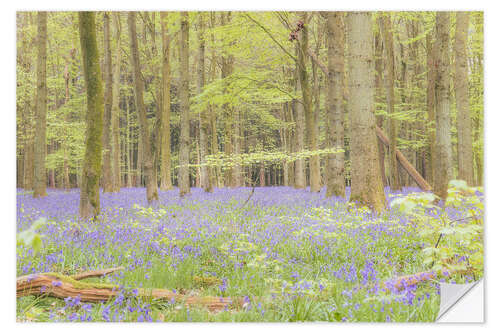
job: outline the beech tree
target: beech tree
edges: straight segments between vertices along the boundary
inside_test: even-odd
[[[437,12],[436,17],[436,36],[437,58],[436,87],[436,159],[435,168],[434,191],[443,201],[447,196],[448,183],[452,178],[452,162],[451,135],[450,104],[450,74],[449,43],[450,21],[450,16],[449,12]]]
[[[328,107],[327,114],[327,139],[329,147],[337,147],[344,148],[344,117],[343,94],[344,66],[344,28],[342,20],[343,13],[333,12],[327,12],[327,27],[328,61],[327,102]],[[327,191],[326,196],[345,196],[344,154],[330,154],[327,159]]]
[[[454,79],[455,94],[457,109],[457,139],[458,167],[458,178],[464,180],[470,185],[474,183],[473,164],[472,129],[469,102],[468,84],[469,82],[469,72],[467,51],[469,23],[469,14],[466,12],[458,12],[456,15],[456,24],[454,50],[455,50],[455,74]]]
[[[395,112],[394,107],[395,102],[394,89],[395,85],[394,70],[394,45],[392,29],[392,25],[390,13],[387,13],[380,17],[381,23],[380,27],[384,42],[384,57],[386,61],[385,66],[385,81],[387,105],[387,110],[389,126],[389,138],[390,142],[388,155],[389,159],[389,166],[390,186],[392,190],[400,190],[401,188],[398,169],[398,165],[396,157],[397,127],[396,120],[394,117]]]
[[[128,21],[130,40],[130,52],[132,56],[133,78],[135,90],[135,101],[140,127],[140,144],[142,148],[144,170],[147,194],[147,199],[149,203],[158,199],[158,190],[157,185],[154,181],[153,172],[153,164],[151,150],[149,130],[143,96],[144,86],[143,78],[141,72],[136,27],[136,12],[128,12]]]
[[[348,76],[350,129],[351,183],[351,193],[350,200],[370,207],[376,211],[381,211],[385,209],[385,196],[380,175],[377,146],[377,139],[375,131],[374,98],[375,81],[373,64],[373,33],[371,23],[371,12],[348,12],[346,19],[349,55],[348,60]]]
[[[79,22],[80,40],[85,81],[85,86],[87,94],[87,124],[85,144],[85,154],[83,163],[81,184],[80,191],[80,202],[79,209],[80,217],[86,219],[91,217],[95,218],[100,212],[99,189],[99,181],[101,176],[103,119],[104,107],[104,100],[100,66],[98,61],[99,57],[98,48],[96,39],[95,16],[94,12],[79,12]]]
[[[189,133],[190,129],[189,116],[189,37],[189,16],[188,12],[181,12],[180,20],[179,49],[180,75],[180,86],[179,90],[180,100],[180,127],[179,170],[179,182],[180,196],[182,197],[190,193],[189,168]]]
[[[37,37],[37,48],[38,52],[37,57],[37,80],[35,117],[36,123],[34,141],[34,181],[33,186],[34,192],[32,197],[36,198],[47,196],[46,189],[46,170],[45,166],[46,150],[46,128],[47,106],[47,85],[46,72],[47,50],[47,12],[38,12],[37,17],[38,34]]]

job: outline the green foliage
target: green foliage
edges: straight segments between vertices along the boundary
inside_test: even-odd
[[[42,240],[43,235],[37,233],[38,228],[39,229],[47,223],[47,220],[44,218],[40,218],[34,222],[29,228],[17,234],[17,246],[21,246],[29,248],[32,248],[35,253],[37,253],[41,250],[43,245]]]
[[[467,186],[466,182],[461,180],[452,180],[449,184],[448,195],[443,207],[436,206],[434,203],[438,198],[431,193],[412,193],[405,197],[394,199],[391,203],[391,207],[397,207],[400,212],[408,216],[415,225],[417,233],[430,245],[422,250],[424,257],[424,264],[428,265],[431,269],[446,276],[451,275],[455,276],[467,273],[472,274],[477,280],[483,273],[483,221],[482,216],[484,209],[483,199],[477,195],[477,191],[482,192],[481,188]],[[461,211],[465,217],[455,221],[449,217],[449,211]],[[434,212],[438,217],[428,216],[429,211]]]

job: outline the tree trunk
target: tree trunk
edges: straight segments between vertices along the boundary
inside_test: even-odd
[[[83,164],[80,191],[80,217],[86,219],[92,217],[96,217],[100,212],[99,189],[99,183],[101,170],[103,119],[104,100],[99,61],[99,57],[96,38],[95,17],[93,12],[79,12],[79,21],[80,39],[86,90],[87,94],[87,124],[85,146],[86,146]]]
[[[437,12],[436,17],[436,32],[437,40],[436,40],[438,56],[436,84],[436,165],[435,193],[443,200],[446,200],[447,194],[448,183],[452,176],[451,128],[450,113],[450,85],[449,81],[450,71],[449,47],[450,16],[449,12]]]
[[[467,47],[469,20],[469,14],[466,12],[458,12],[456,18],[455,47],[455,79],[454,84],[457,109],[457,130],[458,144],[457,148],[458,158],[458,178],[466,181],[468,185],[474,184],[473,169],[472,136],[472,128],[469,104],[468,81],[468,68]]]
[[[394,91],[394,44],[392,30],[392,26],[390,14],[384,14],[384,16],[380,18],[382,22],[381,28],[383,28],[381,33],[384,39],[384,53],[386,61],[385,85],[386,87],[386,97],[389,128],[389,149],[388,153],[389,163],[389,173],[391,190],[396,191],[401,189],[401,185],[399,181],[398,166],[396,156],[397,128],[396,120],[394,117],[394,106],[395,102]]]
[[[189,16],[188,12],[181,12],[180,25],[179,53],[180,69],[180,86],[179,90],[180,100],[180,137],[179,160],[179,180],[180,196],[182,197],[190,193],[189,168],[189,136],[190,132],[189,109]]]
[[[111,118],[112,102],[113,98],[112,93],[113,86],[112,79],[112,72],[110,36],[110,20],[109,13],[105,11],[103,23],[104,41],[104,79],[105,83],[104,100],[103,145],[103,192],[111,192],[113,188],[112,185],[111,154]]]
[[[327,146],[331,148],[344,148],[344,118],[343,95],[344,57],[344,29],[342,21],[343,13],[332,12],[328,12],[327,17],[328,68],[327,83]],[[326,196],[336,196],[345,197],[344,153],[329,155],[327,159],[327,168],[326,177],[327,189]]]
[[[171,108],[170,104],[171,102],[170,89],[171,85],[170,70],[170,37],[167,26],[168,24],[168,12],[161,12],[162,45],[163,62],[162,63],[162,83],[163,95],[162,100],[163,104],[161,122],[161,145],[160,150],[161,154],[160,175],[160,189],[163,191],[172,190],[171,168],[170,117]]]
[[[376,105],[382,103],[384,95],[382,84],[383,78],[383,38],[381,29],[377,29],[375,37],[375,64],[376,78],[375,76],[376,93],[375,95]],[[381,174],[382,179],[384,188],[389,185],[386,177],[385,158],[385,147],[381,140],[378,140],[379,161]],[[384,126],[384,115],[376,115],[376,123],[378,127],[382,129]],[[382,21],[383,20],[379,19],[379,28],[382,28]]]
[[[205,25],[203,13],[199,13],[198,22],[198,52],[197,85],[198,94],[203,93],[203,87],[205,84],[205,38],[204,34],[205,30]],[[202,164],[206,163],[205,157],[208,155],[208,140],[210,129],[209,110],[203,110],[200,114],[199,118],[200,140],[200,158]],[[201,168],[201,184],[203,189],[207,192],[213,192],[212,178],[210,175],[210,171],[208,166],[204,165]]]
[[[427,61],[427,127],[427,132],[429,144],[428,164],[426,175],[427,175],[427,179],[434,188],[435,180],[435,165],[437,161],[436,152],[436,116],[435,111],[436,89],[437,50],[436,43],[432,41],[432,37],[435,33],[435,28],[432,33],[428,33],[426,37]]]
[[[141,72],[136,29],[136,12],[128,12],[128,20],[130,39],[130,45],[134,75],[135,97],[137,113],[139,118],[140,136],[142,145],[143,163],[145,176],[147,196],[148,203],[158,199],[158,192],[157,185],[154,181],[153,172],[153,164],[150,143],[150,138],[146,112],[143,98],[144,84]]]
[[[120,128],[119,124],[120,118],[120,77],[121,55],[121,29],[120,12],[113,12],[113,19],[115,30],[116,39],[115,50],[116,54],[114,67],[113,80],[111,124],[111,128],[112,144],[111,148],[112,154],[112,192],[119,192],[121,187],[120,164],[120,158],[121,154],[120,149]]]
[[[299,100],[294,100],[293,102],[295,106],[294,110],[295,130],[295,152],[302,152],[304,149],[304,125],[305,121],[304,108],[304,104]],[[306,187],[305,165],[305,161],[302,159],[297,159],[295,162],[295,179],[294,183],[296,188],[300,189]],[[299,92],[301,91],[301,80],[297,77],[296,82],[296,91]],[[296,71],[298,77],[299,69],[297,64]],[[298,46],[297,49],[298,52]]]
[[[385,196],[380,175],[375,127],[374,100],[373,35],[371,17],[371,12],[350,12],[347,16],[348,46],[349,52],[348,62],[349,80],[350,142],[351,170],[351,192],[350,201],[366,205],[379,212],[385,209]]]
[[[314,111],[312,105],[312,98],[310,85],[307,71],[306,62],[308,51],[308,24],[305,24],[300,37],[300,46],[298,56],[298,62],[299,78],[302,94],[302,100],[305,117],[306,129],[307,147],[309,151],[315,151],[318,149],[317,144],[317,127],[314,121]],[[311,192],[320,192],[320,171],[319,156],[315,155],[310,157],[309,169],[310,187]],[[309,14],[305,11],[302,15],[302,21],[307,23]]]
[[[47,103],[47,86],[46,71],[47,49],[47,12],[38,12],[37,16],[38,22],[38,28],[37,47],[38,51],[37,60],[37,79],[36,102],[36,122],[34,142],[34,190],[33,197],[37,198],[46,196],[46,170],[45,166],[46,148],[46,125]]]

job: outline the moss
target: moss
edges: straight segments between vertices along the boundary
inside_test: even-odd
[[[74,288],[79,289],[89,289],[93,288],[104,289],[118,289],[120,288],[116,285],[109,284],[105,283],[85,282],[83,282],[75,280],[69,276],[54,272],[50,272],[48,273],[44,273],[44,275],[55,277],[60,280],[67,283],[70,283]]]

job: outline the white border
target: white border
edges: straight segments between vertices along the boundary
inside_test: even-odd
[[[33,1],[25,0],[2,2],[1,19],[0,18],[3,48],[0,52],[2,70],[1,82],[0,127],[3,160],[0,164],[2,181],[1,190],[1,227],[2,265],[1,284],[2,288],[0,313],[4,330],[20,332],[29,330],[63,332],[69,329],[75,332],[87,331],[89,327],[114,331],[132,331],[140,328],[139,324],[94,324],[90,326],[83,324],[15,324],[15,297],[14,293],[15,275],[15,175],[16,171],[15,156],[15,10],[197,10],[209,9],[214,10],[395,10],[485,10],[485,176],[487,203],[486,236],[486,274],[485,283],[486,313],[484,325],[432,324],[316,324],[312,323],[298,324],[149,324],[147,330],[203,330],[203,332],[233,332],[235,329],[242,332],[252,332],[257,329],[267,331],[282,329],[298,332],[302,332],[304,328],[321,331],[369,329],[375,332],[399,331],[404,330],[410,332],[425,330],[436,330],[451,329],[455,332],[468,332],[491,328],[499,323],[497,296],[499,292],[498,267],[498,243],[500,218],[495,203],[500,199],[500,188],[499,175],[495,174],[500,164],[500,154],[497,149],[500,142],[499,129],[500,109],[498,99],[500,84],[499,62],[500,57],[498,35],[500,31],[500,18],[494,1],[469,0],[441,1],[432,0],[406,1],[397,0],[389,1],[330,1],[309,0],[305,1],[289,0],[272,1],[254,0],[247,2],[239,2],[232,0],[186,1],[159,1],[149,0],[116,2],[99,0],[91,0],[72,2],[65,0],[55,0]]]

